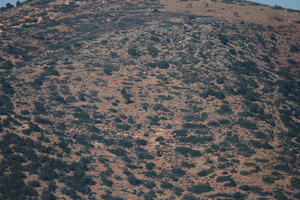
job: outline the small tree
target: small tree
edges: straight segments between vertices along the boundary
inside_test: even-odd
[[[15,6],[10,3],[7,3],[6,6],[7,9],[15,8],[13,7]]]

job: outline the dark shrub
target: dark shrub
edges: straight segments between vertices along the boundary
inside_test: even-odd
[[[226,45],[228,42],[229,41],[226,35],[221,34],[220,36],[219,34],[219,39],[222,43]]]
[[[146,169],[151,170],[155,167],[155,163],[151,162],[147,163],[146,164]]]
[[[200,200],[198,198],[190,194],[185,194],[182,199],[183,200]]]
[[[252,122],[242,118],[241,117],[238,121],[238,123],[241,127],[253,130],[257,129],[256,124],[255,124]]]
[[[210,174],[211,173],[215,172],[214,171],[211,167],[210,169],[204,169],[198,172],[197,175],[201,177],[204,177]]]
[[[133,174],[130,174],[127,179],[127,180],[131,185],[136,186],[141,185],[143,183],[142,180],[137,179]]]
[[[139,145],[143,146],[147,145],[147,141],[143,139],[138,139],[135,141],[137,145]]]
[[[135,47],[132,47],[128,49],[128,54],[134,57],[139,55],[139,54],[137,50]]]
[[[127,131],[131,128],[128,124],[118,124],[117,123],[116,128],[126,131]]]
[[[169,189],[173,188],[173,185],[170,183],[165,181],[161,183],[160,187],[164,189]]]
[[[186,173],[186,172],[179,168],[175,167],[176,168],[173,168],[171,172],[172,172],[172,174],[176,175],[174,176],[179,176],[180,177],[185,175]]]
[[[198,194],[209,192],[213,190],[208,183],[204,183],[206,184],[199,184],[192,186],[191,191],[192,192]]]
[[[145,187],[149,189],[152,189],[156,186],[155,182],[151,181],[145,181],[144,184]]]
[[[293,177],[290,182],[290,183],[293,188],[300,189],[300,178],[294,177]]]

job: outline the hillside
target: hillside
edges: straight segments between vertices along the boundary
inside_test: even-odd
[[[269,7],[240,0],[43,0],[30,0],[14,8],[0,11],[0,174],[0,199],[91,199],[109,199],[113,200],[128,199],[181,199],[185,200],[208,199],[277,199],[300,199],[300,70],[300,12],[276,7]]]

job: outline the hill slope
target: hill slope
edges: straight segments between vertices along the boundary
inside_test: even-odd
[[[299,171],[300,115],[300,82],[299,78],[300,48],[300,12],[276,9],[242,1],[201,1],[141,0],[137,1],[59,0],[36,1],[31,0],[18,7],[0,12],[0,35],[1,39],[0,76],[1,84],[0,99],[1,129],[0,199],[299,199],[300,177]]]

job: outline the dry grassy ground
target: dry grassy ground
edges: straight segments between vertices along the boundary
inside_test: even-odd
[[[300,47],[300,12],[263,6],[243,1],[219,0],[180,1],[172,0],[107,1],[93,0],[47,0],[43,1],[31,0],[18,7],[0,12],[0,79],[1,83],[0,100],[0,199],[224,199],[300,199],[299,150],[300,136],[300,83],[299,79]]]

